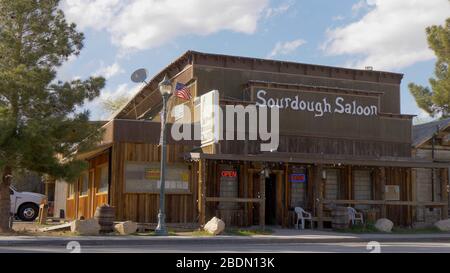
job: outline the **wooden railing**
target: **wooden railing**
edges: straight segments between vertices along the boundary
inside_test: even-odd
[[[206,201],[209,202],[228,202],[247,203],[251,203],[249,202],[258,203],[266,200],[259,198],[241,198],[223,197],[206,197]]]
[[[432,206],[436,207],[449,205],[445,202],[429,202],[407,201],[401,201],[379,200],[322,200],[323,205],[324,204],[344,204],[365,205],[396,205],[417,206]]]

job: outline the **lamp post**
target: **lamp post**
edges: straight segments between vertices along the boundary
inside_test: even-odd
[[[172,85],[169,79],[166,74],[163,80],[159,84],[159,90],[162,96],[163,104],[161,120],[162,125],[161,126],[161,158],[160,181],[160,203],[158,217],[158,224],[155,230],[156,235],[166,235],[168,234],[165,222],[165,187],[166,165],[166,130],[167,108],[167,104],[168,100],[172,94]]]

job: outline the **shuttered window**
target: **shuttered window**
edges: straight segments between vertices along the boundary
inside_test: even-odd
[[[325,199],[328,200],[338,200],[339,198],[339,170],[337,169],[327,169],[326,172],[325,194]]]
[[[369,170],[356,170],[353,172],[354,178],[354,199],[357,200],[372,200],[372,186],[371,171]],[[367,205],[359,205],[355,207],[361,209],[366,209],[370,207]]]

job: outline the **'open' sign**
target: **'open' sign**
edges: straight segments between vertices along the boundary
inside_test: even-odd
[[[237,171],[231,170],[225,170],[221,172],[221,176],[224,177],[236,177],[237,175]]]

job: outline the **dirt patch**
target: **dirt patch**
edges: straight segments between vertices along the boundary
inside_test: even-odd
[[[13,232],[9,234],[5,234],[5,236],[9,235],[20,236],[74,236],[74,234],[69,231],[65,230],[63,231],[53,231],[43,232],[39,231],[39,229],[56,225],[58,225],[61,223],[55,222],[42,225],[36,222],[29,222],[15,221],[13,224]]]

